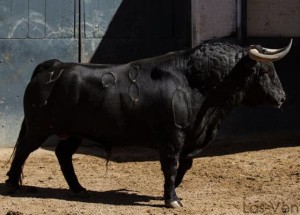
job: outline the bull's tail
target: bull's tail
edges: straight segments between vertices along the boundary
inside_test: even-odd
[[[16,152],[18,148],[20,145],[21,139],[24,139],[25,133],[26,135],[27,127],[25,121],[26,120],[23,120],[19,134],[18,138],[15,145],[12,153],[10,157],[4,165],[3,168],[9,164],[15,157]],[[21,180],[20,183],[21,185]]]
[[[14,160],[16,152],[20,146],[21,140],[24,139],[27,129],[27,128],[24,118],[23,120],[19,134],[18,138],[15,145],[12,153],[10,157],[6,163],[5,162],[4,167],[8,164],[13,160]],[[22,185],[23,171],[21,171],[21,176],[19,180],[19,184]]]

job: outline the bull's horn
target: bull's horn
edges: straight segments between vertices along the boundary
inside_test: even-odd
[[[286,56],[288,52],[289,52],[292,45],[292,41],[294,41],[291,39],[289,44],[287,47],[280,49],[272,49],[262,48],[262,51],[265,53],[260,53],[256,47],[252,45],[250,47],[249,55],[251,59],[252,59],[259,62],[263,62],[276,61],[281,59]]]
[[[264,48],[263,46],[262,50],[263,54],[270,54],[270,55],[279,53],[285,49],[285,48],[276,49]]]

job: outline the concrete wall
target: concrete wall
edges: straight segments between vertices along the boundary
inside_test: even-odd
[[[235,32],[236,26],[236,0],[221,0],[223,1],[217,0],[192,0],[192,36],[193,46],[195,46],[202,41],[213,38],[217,38],[221,37],[228,36]]]
[[[247,28],[248,36],[257,37],[257,36],[286,37],[300,37],[300,0],[252,0],[248,1],[247,10]]]
[[[300,0],[252,0],[247,2],[247,36],[252,37],[300,37]],[[225,0],[221,1],[217,0],[192,0],[192,33],[193,47],[203,41],[209,39],[229,36],[236,33],[236,0]]]

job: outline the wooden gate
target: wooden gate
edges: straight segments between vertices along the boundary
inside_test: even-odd
[[[14,145],[18,134],[23,115],[22,99],[25,87],[29,80],[33,70],[36,65],[44,60],[52,58],[57,58],[66,61],[78,61],[78,33],[76,23],[76,1],[72,0],[53,0],[49,1],[43,0],[1,0],[0,5],[0,100],[0,146],[10,146]]]
[[[23,116],[23,94],[26,86],[36,65],[45,60],[55,58],[63,61],[105,63],[121,63],[126,61],[154,55],[168,51],[186,48],[189,44],[189,6],[185,0],[78,0],[0,0],[0,146],[14,146]]]

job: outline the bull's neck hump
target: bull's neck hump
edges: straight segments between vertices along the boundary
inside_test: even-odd
[[[190,50],[180,50],[182,51],[170,52],[166,54],[150,58],[143,59],[135,61],[128,63],[132,66],[141,65],[153,65],[156,67],[164,68],[169,70],[173,70],[185,72],[188,68],[187,64],[190,58],[188,54],[190,53]]]
[[[210,142],[214,140],[217,134],[220,124],[232,110],[242,102],[246,95],[247,89],[251,84],[253,80],[255,74],[248,76],[241,76],[237,79],[228,78],[225,82],[207,97],[204,102],[197,115],[194,125],[195,144],[198,149],[206,146]]]

